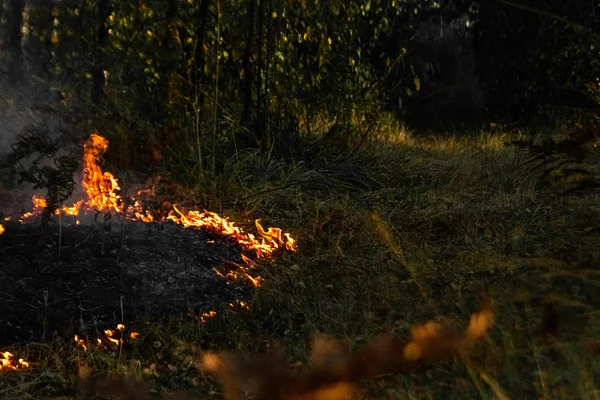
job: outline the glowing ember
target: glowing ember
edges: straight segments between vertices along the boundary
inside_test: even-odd
[[[0,370],[15,370],[29,367],[29,363],[21,358],[15,361],[13,354],[7,351],[3,352],[0,352]]]
[[[230,303],[228,304],[230,308],[236,309],[239,308],[249,310],[250,308],[247,302],[239,300],[236,300],[235,303]]]
[[[5,231],[5,229],[3,225],[1,223],[0,226],[0,235],[4,233]]]
[[[206,323],[207,319],[214,317],[217,314],[216,311],[208,311],[210,312],[202,313],[200,317],[200,322],[202,323]]]

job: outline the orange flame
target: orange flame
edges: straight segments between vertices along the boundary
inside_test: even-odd
[[[0,352],[0,370],[15,370],[29,367],[29,363],[21,358],[15,361],[13,354],[7,351],[3,352]]]
[[[84,164],[82,185],[87,194],[89,199],[87,205],[101,211],[112,211],[121,212],[123,207],[120,196],[115,193],[120,190],[117,179],[109,172],[103,173],[99,165],[100,157],[104,154],[108,147],[108,140],[96,133],[92,133],[89,139],[84,145]]]
[[[116,345],[120,345],[124,343],[124,337],[123,331],[125,330],[125,326],[122,324],[118,324],[114,330],[108,329],[104,330],[105,339],[111,344]],[[88,347],[85,340],[81,338],[75,333],[74,338],[75,343],[79,346],[85,351],[87,351]],[[129,340],[136,340],[139,336],[138,332],[133,331],[129,333]],[[95,340],[97,345],[101,348],[106,348],[102,338],[96,338]],[[118,337],[115,335],[119,335]]]
[[[43,209],[43,208],[47,207],[47,203],[46,199],[42,197],[37,197],[36,195],[32,195],[32,200],[34,207],[35,210]]]
[[[214,317],[217,314],[216,311],[210,311],[208,312],[202,313],[200,317],[200,322],[204,324],[205,322],[206,324],[207,319]]]
[[[74,342],[80,346],[86,351],[87,351],[87,347],[84,339],[80,339],[78,335],[76,333],[74,336]]]
[[[2,235],[5,231],[5,229],[3,225],[1,223],[0,226],[0,235]]]

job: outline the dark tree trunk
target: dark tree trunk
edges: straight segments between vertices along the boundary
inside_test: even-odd
[[[258,73],[255,81],[256,85],[256,118],[254,122],[254,130],[257,140],[263,149],[268,147],[268,143],[265,143],[265,130],[264,123],[265,119],[262,95],[262,86],[263,82],[262,75],[266,68],[263,64],[263,51],[264,11],[264,0],[257,0],[259,5],[257,23],[258,27],[257,44],[257,61]]]
[[[247,128],[252,126],[252,119],[251,115],[252,103],[252,93],[253,75],[251,59],[253,50],[254,32],[254,22],[256,10],[255,4],[255,0],[248,0],[248,14],[247,19],[248,23],[247,40],[243,57],[243,70],[244,74],[243,89],[243,109],[241,121],[242,126]]]
[[[194,56],[195,62],[195,73],[192,79],[193,84],[195,88],[199,88],[204,82],[205,57],[204,54],[205,46],[204,39],[205,39],[208,15],[210,0],[202,0],[197,15],[196,20],[197,28],[195,33],[197,42]],[[203,98],[202,91],[198,90],[199,95],[201,96],[200,101],[201,105],[203,102]]]
[[[271,136],[271,130],[270,121],[271,117],[269,112],[270,106],[270,99],[271,93],[269,92],[270,82],[270,63],[273,62],[272,57],[273,35],[273,18],[270,18],[273,11],[272,0],[261,0],[263,1],[267,1],[266,6],[267,7],[265,15],[267,16],[266,24],[265,45],[264,79],[264,91],[262,108],[263,106],[263,130],[265,139],[269,146],[272,144],[273,139]]]
[[[108,28],[106,23],[111,13],[111,9],[110,0],[98,0],[98,28],[97,36],[93,69],[92,72],[92,102],[95,104],[100,104],[104,101],[105,93],[105,84],[106,82],[104,74],[105,65],[104,58],[104,47],[108,37]]]
[[[3,68],[8,75],[14,80],[19,80],[22,76],[22,59],[23,54],[21,44],[21,37],[22,15],[25,5],[25,0],[8,0],[4,2],[2,10],[3,19],[6,23],[3,34],[4,38],[4,42],[0,47],[0,52],[5,54],[5,64]]]
[[[159,95],[163,102],[168,102],[171,95],[170,78],[172,73],[178,69],[179,54],[177,53],[177,49],[173,39],[173,31],[177,15],[177,0],[168,0],[164,33],[161,44],[162,53],[159,59],[157,68],[159,76]],[[162,124],[167,114],[159,113],[153,116],[155,121]]]

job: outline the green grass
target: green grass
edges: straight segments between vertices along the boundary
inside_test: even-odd
[[[558,180],[541,184],[538,174],[519,151],[502,146],[511,134],[415,137],[403,130],[386,132],[385,138],[364,148],[352,162],[322,162],[309,169],[300,164],[291,165],[263,159],[257,154],[246,154],[223,180],[221,206],[233,215],[258,217],[291,233],[298,239],[299,250],[258,265],[266,282],[257,290],[249,310],[229,311],[200,324],[189,316],[165,316],[164,321],[139,322],[140,340],[124,349],[83,351],[67,340],[41,344],[19,344],[8,350],[35,363],[30,369],[0,374],[0,397],[7,400],[33,398],[72,399],[78,365],[85,364],[98,373],[139,381],[151,381],[155,390],[185,389],[199,398],[218,398],[221,389],[212,377],[195,369],[198,352],[228,350],[257,355],[279,342],[289,356],[290,365],[305,364],[312,336],[318,332],[346,340],[355,347],[385,329],[391,329],[399,336],[409,336],[410,326],[442,315],[463,325],[477,308],[476,293],[488,288],[497,308],[497,323],[485,342],[464,357],[402,375],[383,377],[363,384],[363,399],[497,398],[588,399],[599,397],[600,362],[597,355],[599,299],[595,294],[600,283],[600,221],[598,192],[589,191],[570,196],[560,195],[568,183]],[[551,338],[542,337],[544,303],[554,303],[561,320],[557,334]],[[597,173],[597,158],[591,154],[587,167]],[[369,183],[374,190],[363,191]]]

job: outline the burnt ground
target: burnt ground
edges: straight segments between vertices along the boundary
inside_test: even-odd
[[[241,263],[240,249],[220,236],[193,229],[186,229],[170,224],[150,224],[112,220],[80,225],[62,226],[59,232],[58,224],[52,224],[42,232],[36,223],[24,224],[5,222],[6,232],[0,236],[0,348],[21,341],[42,340],[57,334],[63,337],[96,332],[103,329],[114,329],[117,323],[130,324],[140,317],[156,319],[175,313],[187,313],[190,309],[197,313],[222,309],[232,302],[249,299],[252,289],[244,284],[225,280],[213,271],[214,267],[228,268],[228,261]]]

